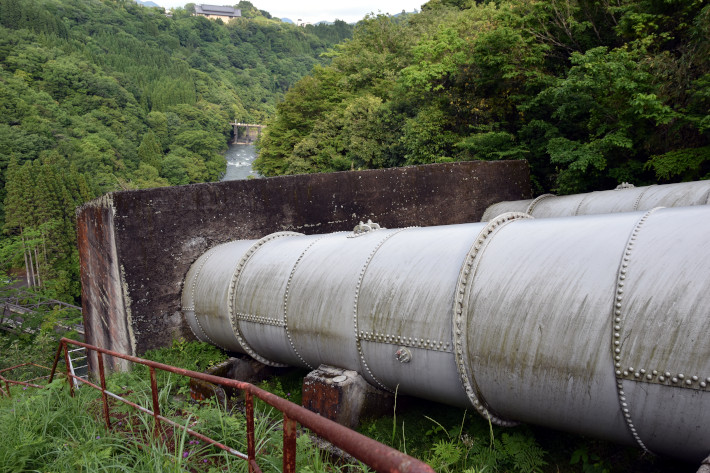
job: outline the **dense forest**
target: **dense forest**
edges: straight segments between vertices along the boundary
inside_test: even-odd
[[[710,4],[704,0],[431,0],[423,6],[421,13],[401,19],[384,16],[370,17],[357,25],[353,38],[334,48],[331,65],[319,66],[290,90],[262,140],[256,168],[265,175],[361,169],[464,160],[525,159],[529,162],[536,192],[570,193],[613,188],[622,181],[644,186],[653,183],[710,178]]]
[[[0,226],[3,230],[0,260],[2,268],[25,267],[30,285],[44,288],[51,296],[70,302],[79,295],[78,258],[75,241],[75,207],[107,191],[193,183],[215,180],[225,171],[224,151],[231,133],[230,119],[260,124],[272,115],[287,89],[317,65],[330,61],[321,55],[352,34],[353,27],[339,20],[333,25],[299,27],[281,22],[245,0],[237,4],[244,16],[226,23],[192,15],[194,3],[167,14],[163,9],[142,7],[130,0],[0,0]]]

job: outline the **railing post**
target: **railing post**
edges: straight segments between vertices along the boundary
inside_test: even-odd
[[[111,426],[110,420],[108,402],[108,398],[106,392],[106,385],[104,368],[103,357],[103,353],[97,351],[98,365],[99,369],[100,383],[102,392],[103,410],[106,426],[109,430]],[[88,355],[88,349],[87,351],[87,357]]]
[[[248,391],[245,391],[245,406],[247,422],[247,441],[248,471],[250,473],[254,473],[253,463],[256,459],[255,458],[256,454],[255,449],[255,441],[254,434],[255,436],[254,419],[254,406],[252,393]]]
[[[296,421],[288,417],[286,413],[284,413],[283,428],[283,473],[296,473],[295,465],[296,461]]]
[[[154,429],[154,436],[157,437],[160,435],[160,422],[159,418],[160,414],[160,409],[158,396],[156,376],[154,367],[150,366],[149,368],[150,374],[151,390],[152,394],[153,406],[153,412],[155,424]]]
[[[62,348],[65,344],[66,342],[62,339],[59,343],[55,356],[54,361],[50,375],[49,382],[50,384],[53,380],[54,374],[55,374]]]
[[[5,379],[7,391],[7,397],[10,398],[11,398],[10,385],[9,381]]]
[[[67,379],[69,383],[70,391],[70,395],[74,398],[74,379],[72,378],[71,367],[68,351],[68,347],[66,343],[67,342],[63,342],[64,355],[67,373]]]

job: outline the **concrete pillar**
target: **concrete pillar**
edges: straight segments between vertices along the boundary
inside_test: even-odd
[[[364,417],[378,417],[392,412],[394,407],[394,395],[370,385],[355,371],[342,369],[325,365],[321,365],[318,369],[310,372],[304,380],[302,394],[302,405],[308,409],[349,428],[355,429]]]

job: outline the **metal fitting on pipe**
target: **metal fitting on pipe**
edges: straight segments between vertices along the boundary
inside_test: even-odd
[[[357,371],[374,386],[462,407],[474,407],[480,414],[501,425],[526,422],[638,446],[654,452],[700,462],[710,451],[710,292],[710,206],[699,206],[569,218],[535,219],[523,213],[506,213],[486,223],[403,229],[373,228],[366,232],[319,235],[275,234],[258,241],[238,241],[216,246],[197,260],[187,274],[183,294],[183,312],[197,337],[236,352],[247,353],[266,363],[313,367],[324,364]]]

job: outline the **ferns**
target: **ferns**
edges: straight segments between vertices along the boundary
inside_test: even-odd
[[[502,433],[499,439],[495,437],[492,425],[479,419],[472,419],[473,423],[469,425],[472,436],[464,432],[465,414],[459,430],[448,433],[441,424],[433,419],[425,416],[429,420],[436,425],[424,435],[444,433],[448,438],[436,441],[430,449],[430,456],[426,461],[438,472],[446,473],[450,472],[479,473],[511,472],[526,473],[543,473],[542,469],[547,463],[544,459],[547,452],[538,445],[533,435],[525,429]]]
[[[504,453],[512,459],[512,470],[522,472],[542,472],[541,467],[547,464],[543,459],[546,452],[537,445],[534,438],[517,433],[510,434],[504,433],[502,436],[502,444],[504,448]]]
[[[440,440],[432,447],[433,457],[428,462],[436,471],[443,472],[456,471],[449,468],[450,467],[456,465],[462,457],[463,451],[461,443],[453,440],[443,441],[445,440]]]

